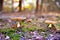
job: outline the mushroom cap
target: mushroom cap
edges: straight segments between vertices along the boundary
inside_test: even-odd
[[[45,23],[52,24],[58,23],[56,21],[46,20]]]
[[[14,20],[12,21],[17,21],[26,19],[26,17],[15,17],[10,19]]]

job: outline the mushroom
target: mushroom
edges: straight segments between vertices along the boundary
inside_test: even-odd
[[[57,30],[54,24],[58,22],[47,20],[44,22],[47,23],[49,28],[50,28],[50,30],[55,32]]]
[[[21,21],[26,19],[26,17],[13,17],[15,18],[11,18],[11,20],[16,21],[17,25],[16,23],[15,27],[21,27],[20,22]]]

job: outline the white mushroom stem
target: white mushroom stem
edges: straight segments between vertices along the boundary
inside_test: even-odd
[[[20,27],[21,26],[19,22],[17,22],[17,27]]]

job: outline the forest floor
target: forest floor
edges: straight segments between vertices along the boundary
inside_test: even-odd
[[[26,16],[30,16],[35,15],[36,17],[43,16],[60,16],[60,13],[56,12],[52,12],[44,13],[37,12],[39,13],[31,12],[13,12],[11,13],[0,13],[0,17],[4,16],[5,17],[15,17]]]
[[[60,13],[56,12],[52,12],[44,13],[37,12],[39,13],[35,12],[30,12],[24,11],[26,12],[19,12],[7,13],[0,13],[0,18],[10,18],[19,17],[17,18],[21,17],[25,17],[30,18],[34,17],[35,19],[35,17],[40,19],[41,18],[45,20],[51,20],[55,21],[56,20],[60,21]]]
[[[46,37],[49,39],[47,36],[51,37],[49,36],[50,35],[50,31],[52,33],[51,35],[53,35],[54,37],[57,37],[55,36],[56,34],[52,34],[55,33],[55,29],[53,29],[53,31],[48,28],[49,27],[48,24],[44,23],[45,22],[48,21],[49,22],[49,21],[54,23],[55,22],[58,21],[58,23],[57,23],[58,25],[55,24],[55,25],[53,24],[54,26],[58,27],[56,28],[57,30],[60,30],[60,13],[57,13],[58,12],[40,13],[39,11],[38,13],[34,13],[34,12],[19,12],[17,13],[16,11],[15,13],[0,13],[0,27],[2,30],[0,30],[2,33],[5,33],[6,32],[6,34],[0,34],[0,37],[3,38],[3,39],[0,39],[0,40],[3,40],[4,39],[5,40],[6,38],[9,40],[9,39],[12,39],[12,40],[23,40],[23,37],[24,39],[28,40],[30,37],[32,40],[35,40],[33,38],[34,35],[33,36],[30,36],[31,33],[35,33],[37,39],[37,37],[41,38],[41,39],[46,39]],[[23,32],[18,31],[20,30],[20,28],[19,29],[17,28],[17,29],[4,29],[4,28],[11,28],[11,27],[15,27],[16,26],[16,22],[11,20],[11,19],[8,20],[8,18],[14,18],[17,17],[20,18],[20,17],[27,17],[28,19],[24,21],[19,21],[19,23],[21,23],[22,26],[25,26],[23,27]],[[31,31],[31,30],[38,30],[38,29],[42,29],[42,31],[41,30],[40,31]],[[28,22],[30,18],[31,19],[30,21],[32,22]],[[60,34],[58,34],[60,38]],[[1,35],[3,35],[3,37],[1,37]],[[27,30],[29,30],[28,32]],[[24,31],[26,31],[25,33]],[[42,36],[40,36],[41,34]],[[2,18],[2,21],[1,18]],[[36,19],[38,19],[36,20]],[[47,30],[49,30],[47,31]],[[5,36],[7,36],[5,37]],[[26,36],[24,37],[24,36]],[[6,18],[6,19],[5,18]],[[4,19],[5,19],[5,20]],[[47,26],[48,26],[48,27]],[[4,29],[4,30],[3,29]],[[43,30],[44,29],[44,30]],[[46,30],[46,31],[45,31]],[[30,31],[31,31],[31,32]],[[35,33],[36,32],[36,33]],[[30,34],[29,34],[30,33]],[[26,35],[27,34],[27,35]],[[36,34],[37,34],[37,35]],[[47,34],[47,35],[46,35]],[[49,34],[49,35],[48,34]],[[24,36],[23,35],[24,35]],[[39,36],[38,35],[39,35]],[[8,38],[7,37],[8,37]],[[32,38],[31,37],[32,37]],[[41,37],[42,37],[42,38]],[[22,38],[22,39],[21,39]]]
[[[34,16],[38,18],[42,18],[40,17],[47,18],[50,20],[51,19],[55,19],[59,17],[60,19],[60,13],[56,12],[52,12],[44,13],[37,12],[39,13],[33,12],[15,12],[11,13],[0,13],[0,18],[7,18],[20,17],[29,17],[29,18],[33,16]]]

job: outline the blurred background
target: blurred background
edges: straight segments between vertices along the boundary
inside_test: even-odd
[[[0,3],[0,10],[3,10],[5,12],[13,12],[11,11],[18,12],[20,8],[21,5],[21,9],[22,11],[27,10],[31,11],[32,10],[37,11],[35,10],[47,12],[52,11],[56,11],[54,12],[59,11],[60,11],[60,0],[1,0]],[[19,5],[20,5],[20,6],[19,7]]]

